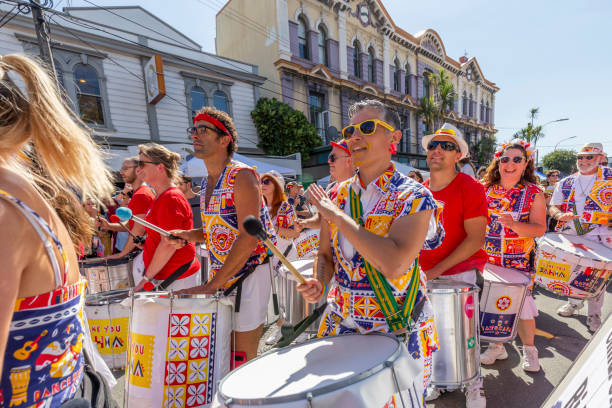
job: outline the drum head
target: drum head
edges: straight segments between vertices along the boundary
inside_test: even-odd
[[[306,394],[310,392],[314,396],[342,388],[368,377],[383,369],[385,361],[394,361],[400,354],[400,341],[394,337],[380,334],[365,335],[349,334],[312,340],[301,344],[273,351],[257,358],[239,367],[224,378],[219,387],[219,392],[223,399],[231,398],[236,403],[250,405],[263,400],[267,403],[285,403],[306,398]]]
[[[427,293],[453,293],[466,292],[477,289],[478,287],[465,282],[461,282],[448,279],[437,279],[427,282]]]
[[[484,268],[483,273],[484,279],[489,281],[510,284],[516,283],[519,284],[523,284],[529,282],[529,278],[524,274],[518,271],[511,269],[487,263]]]
[[[130,290],[128,289],[122,289],[118,290],[113,290],[105,292],[102,292],[86,296],[85,304],[89,306],[98,306],[107,304],[118,303],[122,301],[128,297]]]
[[[600,243],[589,240],[583,237],[557,233],[547,233],[538,241],[538,245],[543,247],[547,246],[558,249],[576,256],[582,258],[592,259],[607,263],[612,262],[612,249],[608,248]]]

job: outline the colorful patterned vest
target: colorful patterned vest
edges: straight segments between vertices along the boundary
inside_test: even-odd
[[[612,168],[599,166],[595,181],[586,199],[583,213],[579,214],[582,227],[584,231],[588,231],[596,227],[600,224],[607,224],[607,220],[612,206]],[[574,197],[575,191],[574,187],[577,175],[571,175],[560,181],[560,188],[563,199],[563,203],[561,206],[561,212],[573,212],[575,208],[575,202]],[[559,232],[563,230],[566,223],[559,221],[555,230]]]
[[[374,292],[367,277],[362,256],[357,252],[350,258],[346,257],[338,243],[339,231],[335,224],[330,223],[332,252],[335,272],[328,298],[331,311],[342,319],[350,317],[358,326],[358,331],[362,333],[373,331],[389,332],[389,328]],[[395,170],[392,165],[376,182],[376,186],[383,195],[369,213],[365,213],[363,217],[364,225],[367,230],[380,236],[386,235],[395,219],[424,210],[435,209],[438,216],[441,210],[428,190]],[[415,304],[421,301],[425,295],[425,276],[418,266],[413,264],[404,275],[396,279],[388,279],[394,296],[398,305],[403,305],[411,276],[410,272],[415,268],[420,275],[420,286],[416,297]],[[349,197],[351,184],[356,182],[358,175],[340,184],[335,204],[343,211],[349,206]],[[431,249],[436,247],[442,242],[444,232],[437,216],[437,231],[425,241],[424,248]],[[331,321],[326,322],[324,318],[318,335],[339,334]],[[426,307],[419,321],[429,318],[430,308]]]
[[[201,193],[201,215],[206,245],[208,249],[210,265],[210,278],[214,277],[216,273],[224,264],[239,233],[236,209],[234,203],[234,186],[236,174],[242,170],[247,169],[255,174],[259,181],[259,177],[254,169],[240,162],[232,160],[223,171],[213,191],[207,208],[205,205],[205,194],[208,177],[203,179]],[[242,269],[224,285],[228,287],[238,279],[249,267],[261,264],[266,257],[267,249],[262,242],[258,241],[257,245]],[[276,238],[275,231],[270,216],[262,198],[260,206],[260,219],[270,239],[274,242]]]
[[[539,187],[533,184],[525,185],[519,184],[507,191],[500,185],[491,186],[487,189],[486,194],[488,208],[489,222],[486,228],[485,247],[489,263],[500,266],[526,272],[530,272],[532,268],[531,257],[535,247],[535,239],[520,237],[514,232],[497,221],[502,213],[511,213],[514,219],[520,222],[528,222],[530,209],[536,195],[542,191]]]
[[[43,241],[53,267],[57,288],[50,292],[35,296],[17,299],[9,329],[0,386],[0,407],[24,407],[41,406],[55,408],[74,396],[83,379],[84,359],[82,350],[85,333],[83,319],[84,293],[87,281],[81,280],[73,284],[66,284],[68,263],[60,241],[45,220],[23,202],[0,190],[0,197],[14,204],[32,225]],[[65,273],[62,275],[57,257],[52,248],[54,243],[62,258]]]

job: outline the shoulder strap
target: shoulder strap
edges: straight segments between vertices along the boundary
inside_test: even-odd
[[[411,273],[412,275],[404,303],[401,309],[397,303],[390,285],[386,277],[372,266],[366,259],[362,257],[364,264],[366,274],[387,322],[392,332],[400,330],[406,327],[410,324],[410,318],[417,296],[419,284],[419,280],[418,257],[415,261]],[[359,195],[350,187],[350,206],[351,216],[359,225],[364,226],[363,215],[363,207]]]
[[[46,221],[41,217],[32,209],[23,202],[0,189],[0,197],[15,206],[25,217],[29,221],[33,228],[39,236],[43,244],[51,262],[55,277],[56,282],[56,286],[64,285],[68,266],[67,260],[61,243]],[[53,250],[52,241],[54,242],[64,261],[64,274],[62,275],[57,257]]]

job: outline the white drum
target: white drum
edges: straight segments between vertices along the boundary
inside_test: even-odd
[[[118,260],[106,260],[102,258],[93,258],[84,260],[79,262],[79,267],[81,274],[88,280],[87,291],[90,294],[120,289],[128,289],[134,287],[134,282],[132,278],[132,258],[129,256]]]
[[[303,231],[298,238],[294,239],[292,250],[288,253],[287,258],[292,261],[300,259],[313,259],[317,250],[318,252],[319,242],[319,229],[309,229]]]
[[[519,317],[530,281],[526,275],[515,270],[505,268],[487,263],[484,268],[484,284],[480,304],[480,341],[502,343],[510,341],[516,337]]]
[[[412,358],[403,343],[393,336],[376,333],[368,335],[351,334],[314,339],[303,343],[269,352],[235,369],[221,381],[212,407],[230,407],[234,408],[251,406],[282,408],[326,407],[349,408],[423,407],[423,366]]]
[[[206,407],[212,401],[218,381],[229,372],[231,354],[230,347],[233,313],[232,302],[228,299],[202,295],[176,295],[166,292],[134,294],[131,299],[132,319],[125,389],[125,406],[134,408],[147,407]]]
[[[612,276],[612,249],[583,237],[557,233],[547,233],[539,240],[535,265],[536,269],[535,283],[551,292],[577,299],[588,299],[598,296],[607,286]]]
[[[88,295],[86,296],[85,307],[85,312],[92,340],[97,346],[98,351],[110,369],[120,369],[125,367],[129,332],[129,320],[130,312],[129,308],[121,303],[125,299],[129,296],[129,290],[126,289]]]

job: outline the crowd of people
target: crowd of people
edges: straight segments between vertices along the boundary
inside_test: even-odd
[[[420,381],[430,401],[440,394],[430,383],[433,352],[449,345],[449,339],[437,337],[435,316],[427,292],[427,281],[446,279],[476,285],[488,267],[500,267],[522,274],[532,282],[519,317],[518,334],[522,344],[522,369],[533,373],[541,370],[534,341],[538,308],[532,295],[536,239],[552,228],[561,234],[580,235],[611,248],[612,240],[607,218],[612,204],[604,193],[612,184],[612,169],[602,165],[606,159],[601,143],[588,143],[577,153],[577,173],[558,181],[559,172],[551,169],[542,185],[535,174],[533,145],[518,139],[499,146],[489,166],[476,170],[469,160],[469,149],[459,130],[448,123],[422,139],[431,176],[426,181],[416,169],[406,176],[397,170],[391,159],[402,136],[398,114],[377,100],[356,101],[348,110],[350,124],[342,130],[342,139],[332,143],[328,161],[332,180],[325,190],[315,182],[305,192],[300,182],[287,182],[276,171],[262,174],[232,157],[238,146],[238,135],[231,116],[210,106],[198,110],[187,133],[193,142],[193,154],[204,161],[208,172],[199,191],[202,228],[194,228],[192,208],[188,200],[197,196],[189,180],[178,172],[180,156],[155,142],[139,145],[138,155],[124,160],[120,173],[126,187],[116,192],[100,151],[81,123],[76,122],[52,81],[37,64],[22,56],[0,56],[0,220],[4,230],[0,252],[8,271],[0,288],[0,401],[68,407],[112,406],[110,395],[98,394],[104,403],[97,405],[90,400],[92,382],[98,381],[106,391],[105,380],[89,368],[95,356],[81,316],[85,285],[76,259],[90,257],[118,259],[134,254],[134,291],[171,289],[180,294],[215,294],[224,290],[234,302],[232,350],[236,365],[256,357],[266,318],[271,289],[270,262],[277,268],[279,260],[271,256],[262,241],[246,232],[242,222],[250,215],[260,220],[267,237],[283,251],[307,228],[320,228],[314,275],[296,288],[308,303],[328,299],[317,334],[321,337],[350,333],[389,332],[402,340],[411,356],[422,366]],[[59,348],[67,353],[60,366],[40,365],[40,353],[19,354],[26,341],[36,341],[40,350]],[[122,222],[112,215],[118,206],[127,206],[135,216],[170,232],[170,238],[134,221]],[[466,388],[466,407],[487,406],[481,377]],[[479,359],[486,366],[509,357],[502,343],[490,343]],[[595,332],[601,324],[602,295],[588,302],[588,328]],[[195,245],[206,244],[210,278],[202,283]],[[557,313],[568,317],[584,306],[572,298]],[[45,321],[49,304],[58,310],[71,310],[58,320]],[[43,392],[68,377],[73,385],[53,394]],[[29,323],[33,315],[45,323]]]

